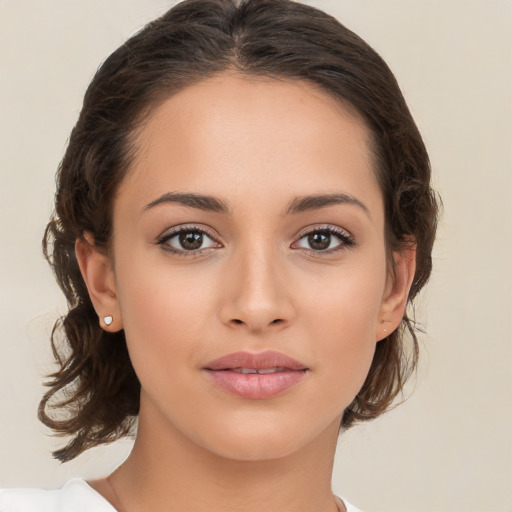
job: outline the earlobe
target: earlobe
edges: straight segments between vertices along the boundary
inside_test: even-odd
[[[388,277],[380,311],[380,321],[377,326],[376,339],[378,342],[390,335],[400,324],[404,316],[410,289],[414,278],[416,266],[416,243],[411,242],[402,249],[393,253],[394,267],[388,273]]]
[[[89,233],[84,233],[83,237],[77,239],[75,243],[75,252],[79,267],[93,305],[99,319],[100,326],[104,329],[113,332],[121,330],[123,327],[118,303],[113,269],[108,255],[100,251],[96,248],[93,236]]]

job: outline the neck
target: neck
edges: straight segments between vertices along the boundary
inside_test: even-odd
[[[317,511],[334,512],[339,509],[334,500],[331,489],[331,480],[338,430],[338,420],[312,443],[289,455],[277,459],[257,460],[238,460],[222,457],[206,449],[185,436],[170,424],[146,413],[142,403],[137,436],[133,451],[123,465],[118,468],[110,478],[120,512],[141,512],[149,509],[155,512],[199,512],[263,510],[267,512],[296,512]]]

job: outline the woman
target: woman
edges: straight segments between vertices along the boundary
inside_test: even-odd
[[[69,302],[69,311],[54,331],[53,347],[60,365],[40,406],[40,419],[57,432],[71,437],[69,443],[53,455],[68,462],[88,448],[137,432],[132,454],[112,475],[94,481],[72,480],[60,491],[3,491],[0,495],[0,511],[24,510],[187,511],[217,510],[318,511],[357,510],[332,494],[330,482],[338,433],[359,421],[374,419],[388,409],[416,364],[418,342],[405,309],[429,278],[437,212],[427,153],[391,71],[377,54],[353,33],[319,10],[287,0],[186,0],[143,29],[109,57],[91,83],[59,171],[55,213],[45,232],[44,251]],[[57,333],[65,334],[65,347],[60,347]],[[52,410],[66,411],[64,419]]]

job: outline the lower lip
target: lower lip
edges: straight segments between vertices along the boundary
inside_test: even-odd
[[[244,398],[253,399],[264,399],[271,398],[280,394],[300,383],[305,376],[307,370],[292,370],[263,374],[245,374],[228,370],[213,371],[215,370],[206,370],[211,379],[221,388],[233,394]]]

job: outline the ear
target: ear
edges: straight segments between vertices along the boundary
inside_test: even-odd
[[[381,305],[379,322],[377,326],[376,340],[379,341],[390,335],[400,324],[404,316],[410,289],[414,278],[416,266],[416,244],[412,239],[411,242],[406,244],[401,250],[393,252],[394,269],[389,269],[383,299]]]
[[[117,332],[123,328],[117,296],[113,269],[108,255],[100,251],[96,248],[93,236],[89,233],[84,233],[83,237],[77,239],[75,243],[75,252],[81,273],[88,290],[89,295],[99,319],[100,326],[105,330],[112,332]]]

